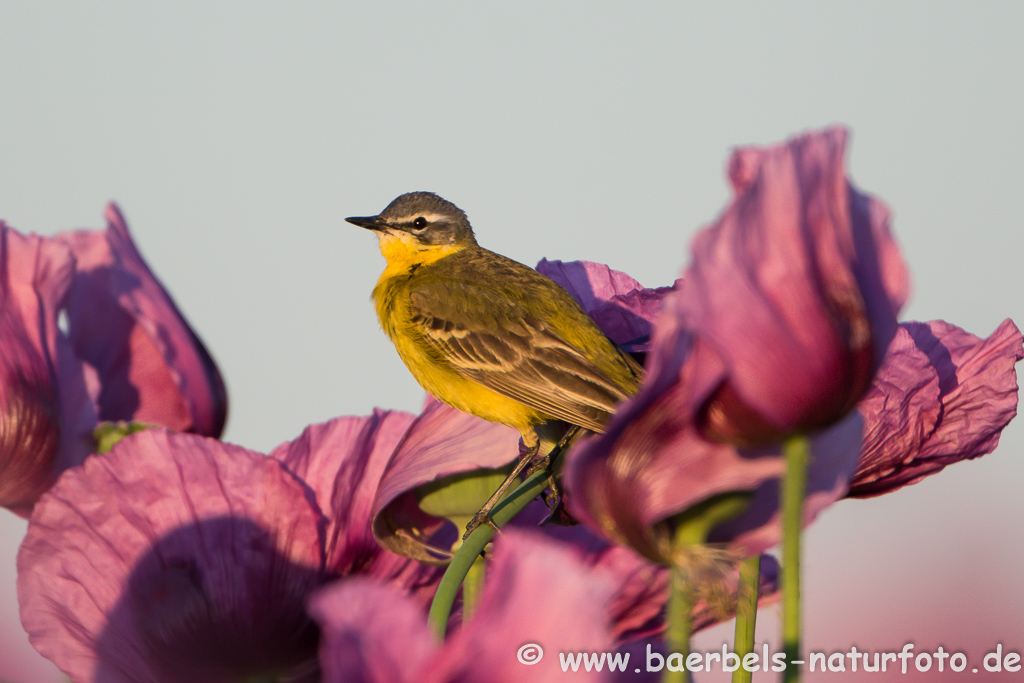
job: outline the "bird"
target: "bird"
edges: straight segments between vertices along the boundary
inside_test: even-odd
[[[379,215],[345,218],[347,222],[376,232],[386,265],[371,294],[381,327],[418,383],[436,399],[466,413],[517,429],[527,450],[516,469],[467,526],[466,538],[479,523],[490,523],[489,512],[526,465],[534,461],[543,444],[547,449],[580,429],[601,434],[617,405],[637,391],[644,370],[634,359],[609,339],[562,286],[530,267],[479,246],[466,212],[433,192],[410,192],[396,197]]]

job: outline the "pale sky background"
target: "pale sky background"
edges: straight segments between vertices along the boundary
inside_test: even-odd
[[[692,234],[716,216],[729,198],[722,168],[733,145],[776,142],[803,130],[840,122],[852,128],[849,171],[856,184],[887,202],[915,284],[904,319],[943,318],[985,337],[1007,316],[1024,325],[1022,189],[1024,185],[1024,2],[683,3],[679,2],[357,3],[206,2],[6,3],[0,9],[0,216],[22,231],[46,234],[77,227],[101,228],[105,202],[118,201],[141,251],[217,359],[232,401],[225,439],[263,452],[298,435],[307,424],[381,407],[417,410],[423,395],[380,330],[368,298],[383,263],[372,236],[342,221],[345,216],[375,214],[402,191],[433,190],[467,210],[482,245],[531,265],[542,257],[602,261],[650,286],[670,284],[686,264]],[[975,667],[995,645],[1024,653],[1024,495],[1024,428],[1018,420],[1007,429],[997,452],[880,499],[842,502],[825,513],[806,535],[806,649],[894,651],[913,641],[917,652],[942,647],[967,653]],[[34,654],[19,626],[14,585],[15,555],[26,523],[0,509],[0,681],[41,683],[60,680],[56,669]],[[933,672],[920,676],[844,674],[843,680],[943,680]],[[759,639],[776,637],[778,610],[760,611]],[[695,649],[720,648],[731,627],[699,636]]]

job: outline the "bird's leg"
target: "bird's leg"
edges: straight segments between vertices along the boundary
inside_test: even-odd
[[[468,523],[462,540],[464,540],[481,524],[487,524],[497,529],[490,517],[490,512],[502,498],[505,493],[536,456],[539,450],[540,442],[536,434],[531,433],[532,439],[525,434],[522,436],[527,446],[527,451],[522,456],[514,469]]]
[[[575,439],[581,428],[573,425],[562,437],[554,448],[547,454],[536,462],[527,472],[527,477],[538,471],[545,471],[548,477],[549,488],[544,494],[544,501],[551,513],[544,521],[549,521],[556,517],[561,503],[561,492],[556,480],[552,464],[571,443]]]

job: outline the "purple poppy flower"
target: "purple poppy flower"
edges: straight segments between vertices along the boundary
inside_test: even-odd
[[[279,446],[271,457],[200,436],[154,429],[127,436],[107,454],[87,459],[84,465],[67,472],[36,506],[18,558],[18,579],[22,621],[34,646],[75,680],[140,681],[306,680],[316,680],[316,629],[304,611],[311,591],[338,576],[360,574],[388,582],[422,604],[441,576],[438,569],[395,556],[372,543],[368,514],[384,463],[412,420],[412,415],[379,411],[366,418],[342,418],[310,427],[296,440]]]
[[[315,650],[315,630],[301,609],[309,593],[323,582],[322,516],[303,485],[278,462],[257,453],[207,438],[155,429],[130,435],[103,456],[90,458],[80,467],[68,471],[37,503],[18,557],[18,590],[22,620],[34,647],[76,681],[237,681],[256,675],[309,669]]]
[[[667,299],[656,323],[641,391],[618,409],[605,434],[586,440],[570,454],[566,478],[571,513],[612,540],[629,545],[654,561],[671,562],[671,519],[718,495],[742,493],[751,497],[745,514],[711,530],[709,541],[728,543],[743,554],[758,552],[778,543],[778,486],[783,467],[778,441],[788,433],[829,428],[812,434],[813,453],[807,476],[806,523],[845,493],[859,453],[862,417],[850,412],[867,389],[896,329],[895,316],[907,295],[907,273],[889,232],[887,211],[881,203],[854,190],[842,172],[846,132],[834,129],[797,138],[775,148],[739,150],[733,157],[729,174],[738,195],[719,220],[695,238],[693,263]]]
[[[135,421],[218,437],[223,428],[227,405],[224,385],[212,359],[140,256],[115,205],[107,208],[108,230],[69,232],[52,239],[33,236],[25,237],[0,223],[0,238],[3,242],[0,329],[0,397],[5,415],[0,429],[6,442],[0,452],[0,503],[27,517],[33,503],[61,471],[80,463],[95,448],[94,431],[99,421]],[[61,312],[67,316],[67,334],[57,324]]]
[[[607,606],[616,588],[611,577],[585,567],[565,548],[535,534],[509,530],[498,540],[477,610],[467,623],[440,645],[434,642],[421,609],[403,596],[367,581],[341,581],[319,593],[309,608],[322,629],[320,656],[325,682],[408,683],[488,682],[493,683],[564,681],[559,653],[614,651],[614,640],[608,627]],[[573,678],[601,681],[614,680],[607,670],[586,672],[582,668]],[[636,665],[626,667],[631,674]]]
[[[805,135],[774,147],[741,149],[733,155],[728,172],[737,196],[721,217],[694,240],[692,260],[672,301],[675,313],[719,361],[721,376],[701,398],[698,422],[709,438],[747,445],[769,443],[795,431],[809,432],[834,423],[850,412],[867,390],[896,330],[896,315],[908,296],[908,275],[899,250],[888,229],[889,212],[881,202],[857,191],[845,177],[843,161],[847,131],[836,128]]]
[[[23,236],[0,222],[0,504],[26,517],[38,496],[49,487],[59,472],[82,461],[89,451],[88,437],[95,422],[95,412],[87,391],[83,366],[76,359],[57,325],[57,316],[73,274],[74,262],[68,250],[60,244],[34,235]]]
[[[132,240],[125,221],[115,204],[107,205],[105,231],[74,231],[56,237],[70,248],[78,264],[67,299],[68,333],[77,354],[97,372],[101,386],[97,398],[100,421],[127,420],[162,425],[172,429],[216,437],[223,431],[227,409],[226,388],[209,353],[148,267]]]
[[[868,394],[858,407],[866,422],[864,443],[848,497],[869,497],[887,493],[942,470],[947,465],[993,452],[1001,432],[1016,414],[1018,390],[1014,365],[1024,357],[1021,331],[1008,319],[988,339],[982,339],[944,321],[903,323]]]

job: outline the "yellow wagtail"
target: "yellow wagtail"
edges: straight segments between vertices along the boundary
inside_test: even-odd
[[[431,192],[414,192],[398,196],[378,216],[346,218],[348,222],[375,231],[387,264],[372,293],[380,323],[414,377],[428,393],[454,408],[518,430],[528,450],[515,471],[471,522],[466,534],[488,518],[489,511],[520,472],[537,455],[542,442],[553,443],[566,431],[563,423],[601,433],[617,403],[635,392],[643,369],[608,339],[563,287],[529,267],[478,246],[468,218],[460,208]]]

